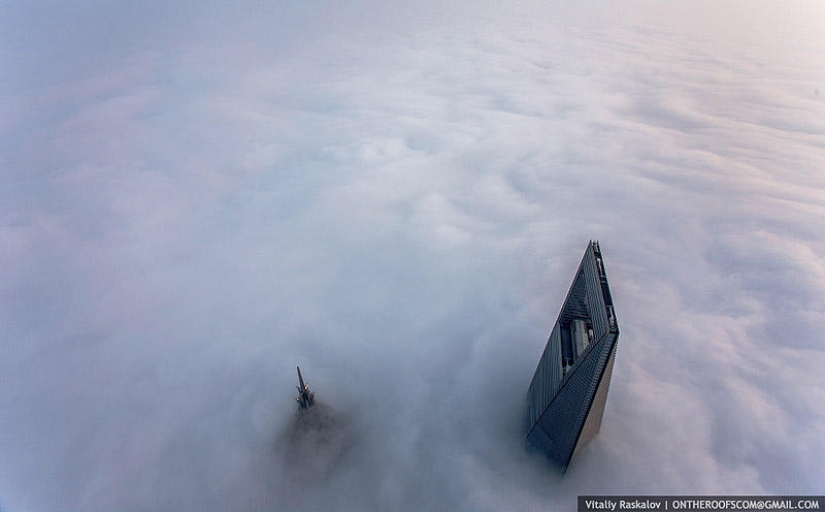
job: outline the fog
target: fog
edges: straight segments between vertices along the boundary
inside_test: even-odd
[[[825,486],[825,346],[825,40],[821,34],[825,12],[821,2],[632,2],[623,6],[593,1],[572,5],[423,4],[414,8],[359,1],[345,7],[328,3],[144,3],[137,7],[112,1],[0,6],[0,507],[1,511],[288,510],[574,510],[577,494],[820,493]],[[601,432],[563,476],[522,449],[526,390],[581,256],[590,239],[599,239],[622,333]],[[281,453],[295,420],[296,364],[320,401],[337,412],[348,427],[346,450],[305,463]]]

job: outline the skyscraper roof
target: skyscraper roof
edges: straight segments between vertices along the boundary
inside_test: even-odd
[[[599,244],[595,241],[590,241],[574,278],[528,390],[527,428],[526,435],[528,446],[545,454],[564,471],[575,456],[599,431],[613,369],[619,331]]]

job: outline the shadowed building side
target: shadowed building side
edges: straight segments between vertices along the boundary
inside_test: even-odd
[[[542,452],[564,471],[577,453],[598,433],[608,393],[619,333],[611,296],[598,242],[591,241],[580,264],[528,390],[527,398],[528,402],[526,436],[528,448]]]

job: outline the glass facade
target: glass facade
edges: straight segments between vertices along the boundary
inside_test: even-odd
[[[598,242],[591,241],[580,264],[528,390],[528,402],[526,436],[528,446],[545,454],[564,471],[576,453],[597,434],[606,402],[619,333],[612,300]]]

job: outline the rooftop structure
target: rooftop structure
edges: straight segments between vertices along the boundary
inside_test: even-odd
[[[314,405],[314,392],[310,391],[307,383],[304,382],[299,366],[297,368],[300,386],[296,386],[298,390],[298,395],[296,399],[301,409],[308,409]]]
[[[534,375],[527,394],[528,407],[527,414],[526,440],[529,448],[543,453],[564,471],[576,455],[599,431],[613,369],[619,331],[599,245],[597,241],[591,241],[579,266]]]

